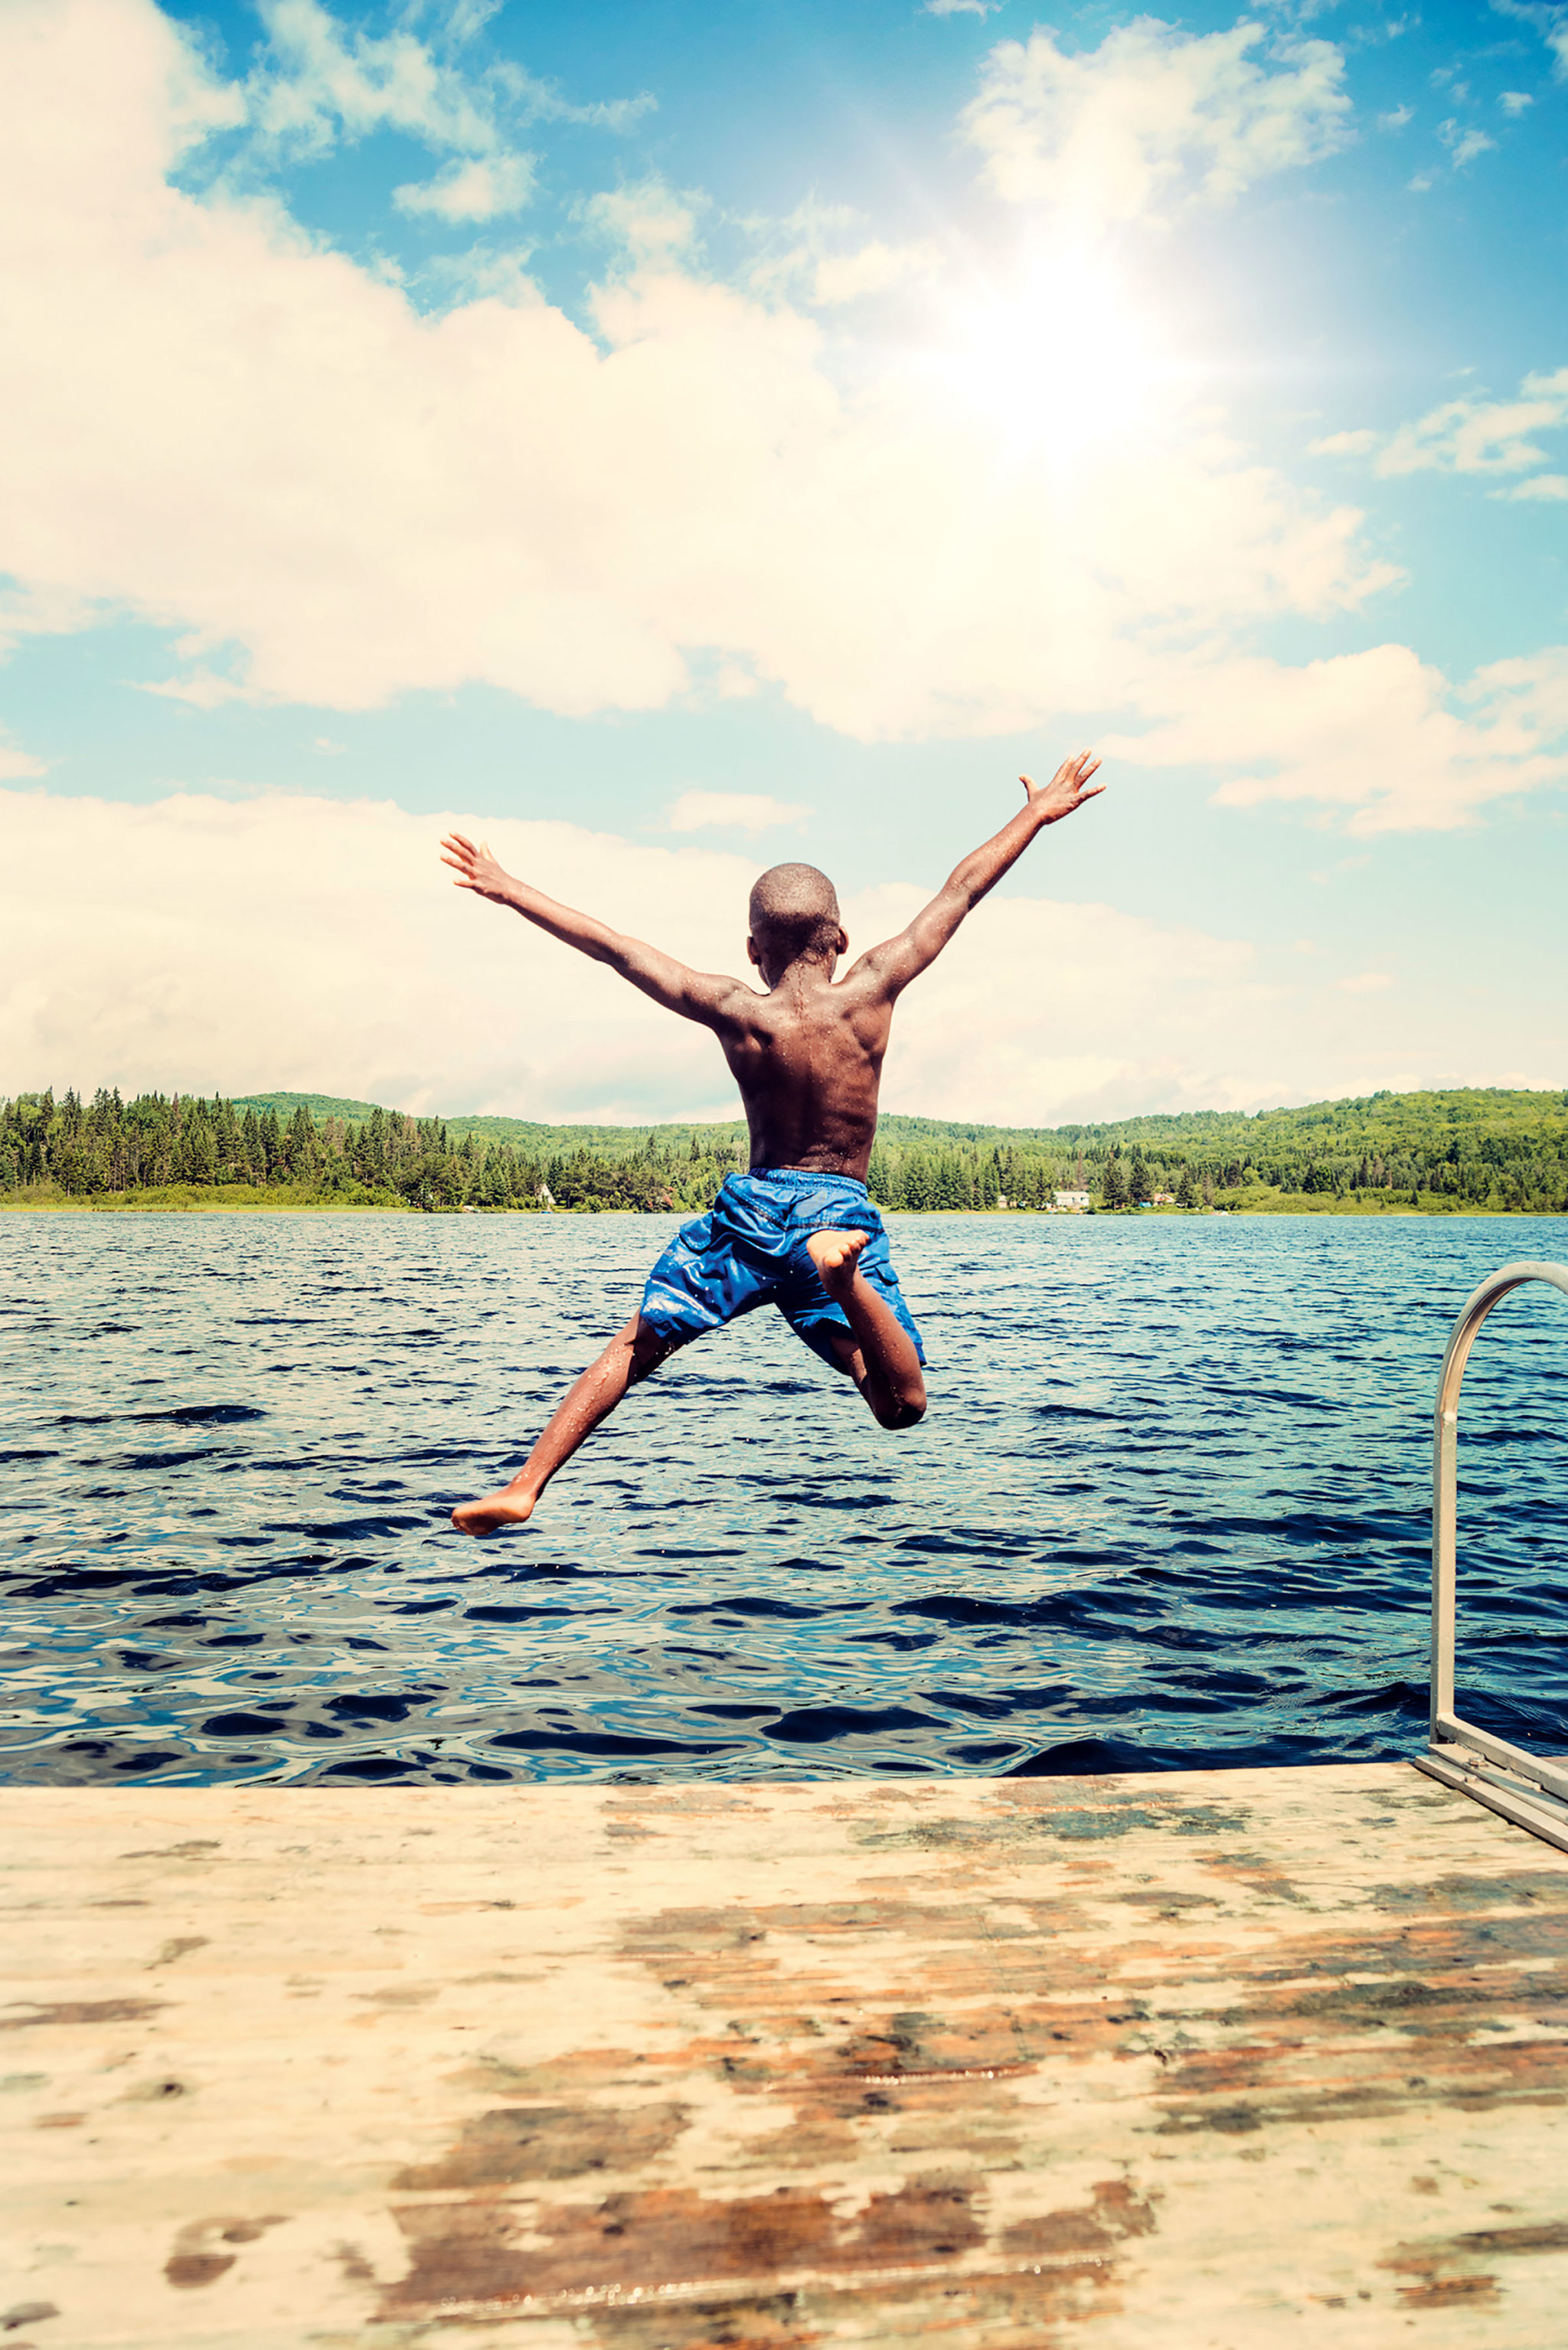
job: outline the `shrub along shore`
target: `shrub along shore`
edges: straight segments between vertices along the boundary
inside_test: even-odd
[[[564,1128],[494,1117],[427,1118],[343,1098],[290,1094],[213,1098],[100,1091],[93,1097],[24,1094],[0,1103],[0,1207],[103,1211],[694,1211],[708,1206],[725,1175],[745,1163],[746,1134],[741,1124]],[[1568,1095],[1559,1092],[1458,1089],[1371,1097],[1251,1114],[1202,1112],[1050,1128],[1002,1128],[890,1115],[882,1118],[867,1179],[871,1197],[888,1210],[958,1212],[1042,1211],[1063,1191],[1087,1192],[1094,1212],[1558,1213],[1568,1211]]]

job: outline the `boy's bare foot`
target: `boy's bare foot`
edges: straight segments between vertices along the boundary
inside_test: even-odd
[[[821,1230],[808,1236],[806,1249],[829,1295],[837,1297],[853,1286],[857,1261],[870,1241],[868,1232],[850,1230]]]
[[[506,1486],[479,1499],[459,1506],[452,1513],[452,1523],[458,1532],[477,1537],[524,1523],[531,1516],[537,1497],[518,1486]]]

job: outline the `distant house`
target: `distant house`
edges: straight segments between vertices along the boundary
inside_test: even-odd
[[[1059,1190],[1055,1191],[1054,1196],[1055,1207],[1059,1210],[1076,1211],[1085,1211],[1091,1206],[1091,1193],[1086,1190]]]
[[[1151,1193],[1151,1203],[1157,1205],[1176,1205],[1176,1196],[1173,1192],[1158,1191]]]

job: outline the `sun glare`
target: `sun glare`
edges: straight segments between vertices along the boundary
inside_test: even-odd
[[[1015,452],[1040,451],[1067,458],[1116,438],[1144,410],[1154,387],[1170,370],[1158,345],[1152,321],[1135,308],[1112,265],[1090,257],[1059,255],[1035,262],[1011,289],[953,305],[945,313],[940,347],[930,354],[934,369],[961,404],[989,417],[1002,440]]]

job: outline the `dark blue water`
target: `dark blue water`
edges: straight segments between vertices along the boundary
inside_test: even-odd
[[[12,1781],[661,1778],[1071,1770],[1378,1758],[1418,1746],[1425,1702],[1430,1409],[1449,1322],[1480,1276],[1511,1258],[1568,1256],[1562,1220],[891,1218],[893,1245],[932,1358],[932,1410],[918,1430],[888,1436],[768,1312],[690,1350],[639,1392],[558,1481],[527,1532],[472,1545],[447,1530],[448,1507],[512,1470],[564,1386],[631,1308],[671,1219],[12,1215],[5,1220],[0,1775]],[[1562,1749],[1568,1713],[1568,1310],[1542,1287],[1500,1305],[1471,1359],[1461,1432],[1461,1701],[1475,1719],[1521,1741]]]

